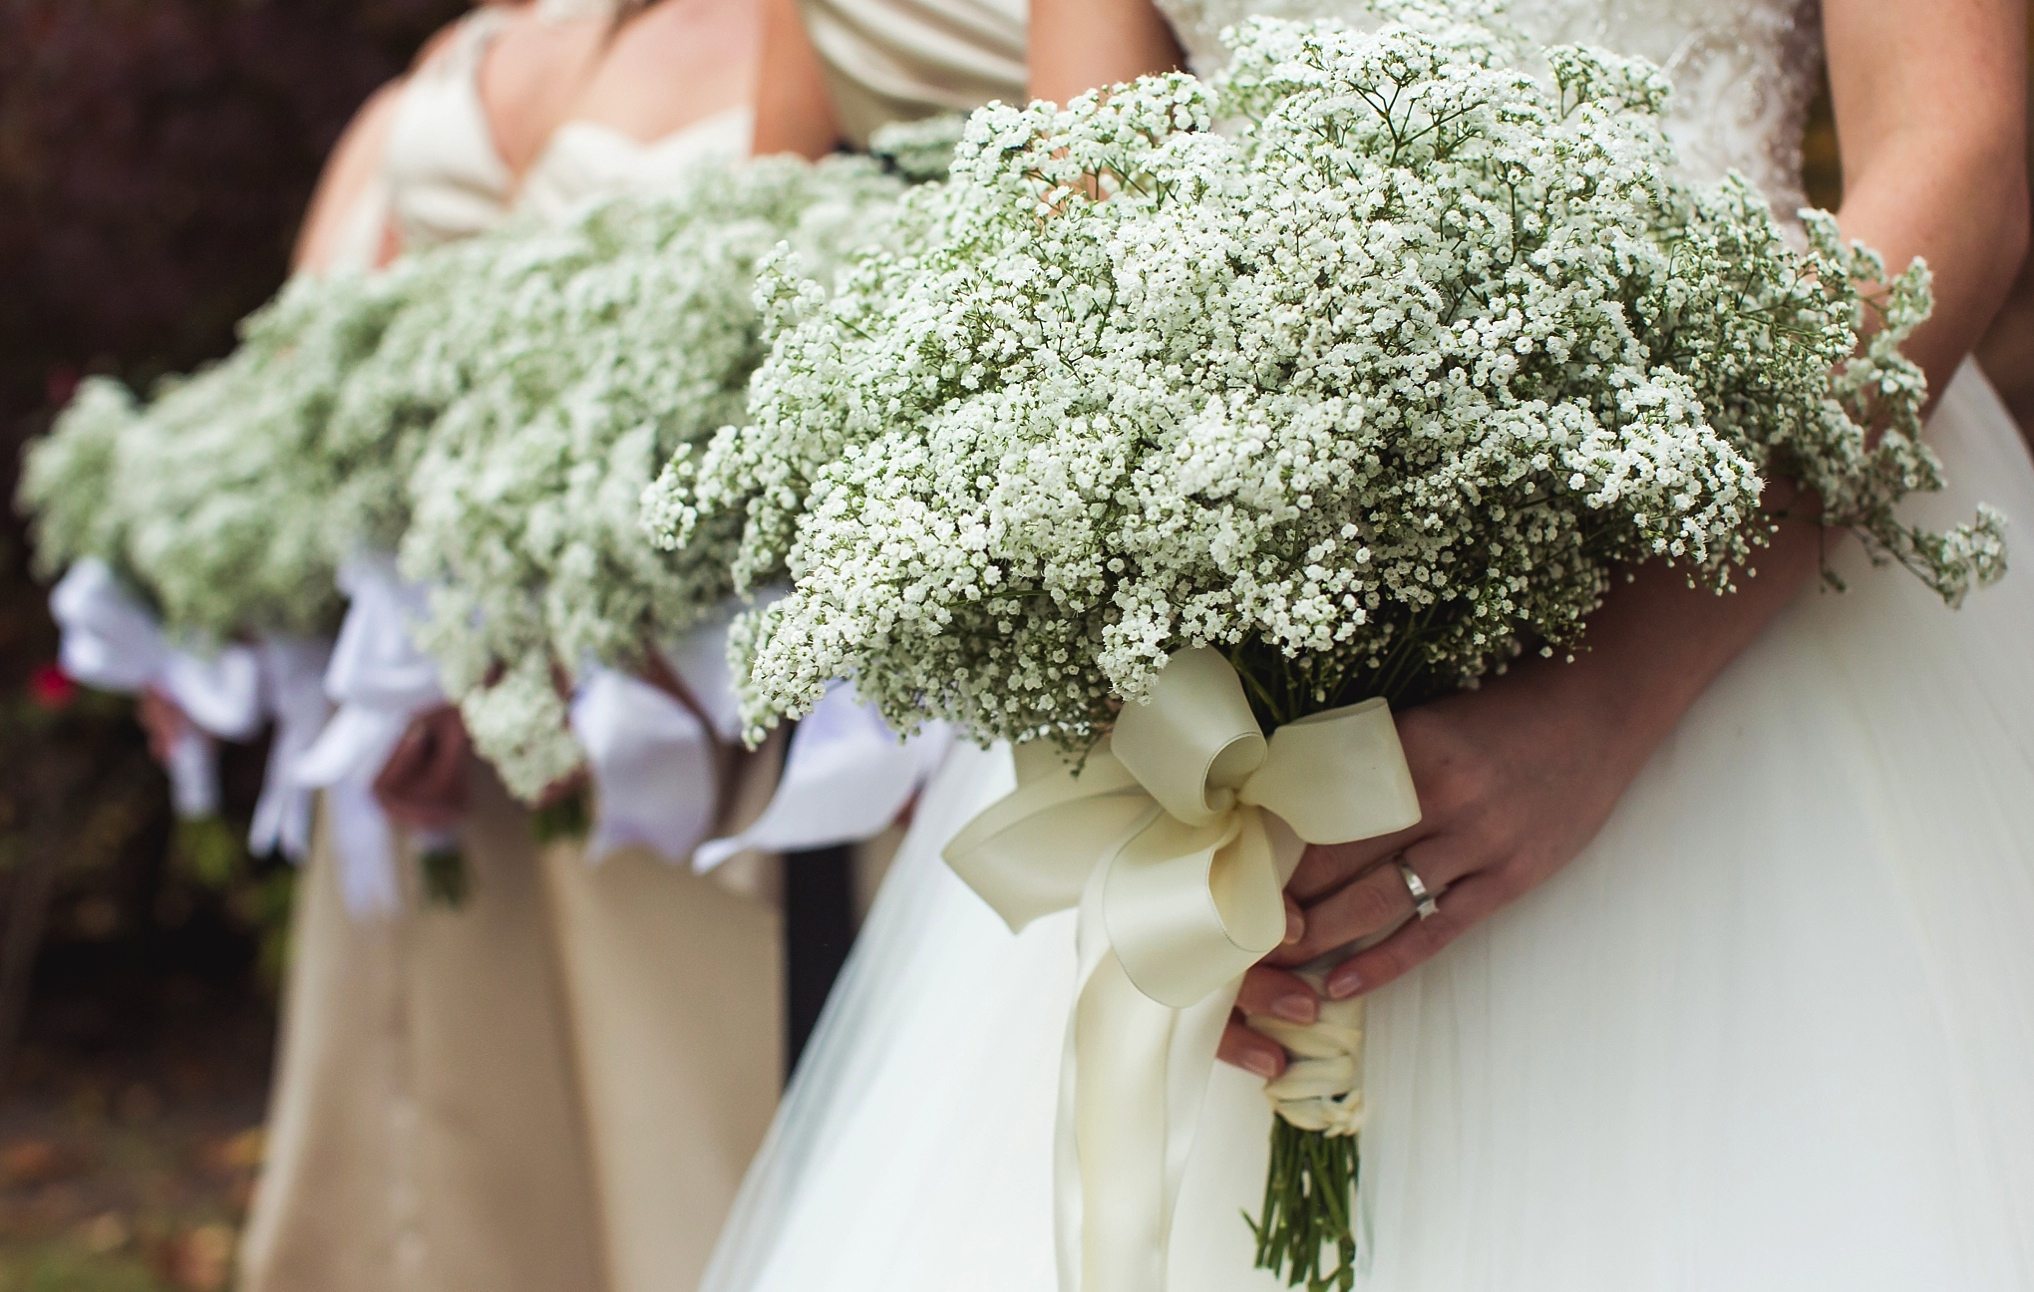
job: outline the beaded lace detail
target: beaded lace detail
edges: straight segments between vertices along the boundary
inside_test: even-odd
[[[1816,88],[1821,56],[1817,0],[1511,0],[1505,11],[1507,22],[1542,43],[1585,43],[1651,59],[1667,70],[1676,88],[1668,125],[1689,175],[1709,180],[1735,169],[1762,187],[1779,213],[1790,215],[1806,202],[1801,180],[1802,144],[1808,110]],[[1207,71],[1223,57],[1219,31],[1248,17],[1337,18],[1362,27],[1377,24],[1365,0],[1158,0],[1197,70]]]

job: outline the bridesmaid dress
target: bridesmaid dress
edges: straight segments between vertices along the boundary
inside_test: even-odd
[[[1954,613],[1898,571],[1865,570],[1853,550],[1847,594],[1807,591],[1704,695],[1635,781],[1597,841],[1559,875],[1371,999],[1364,1076],[1367,1110],[1359,1226],[1363,1292],[1913,1292],[2028,1292],[2034,1280],[2034,963],[2026,933],[2034,924],[2034,571],[2019,569]],[[704,1286],[710,1292],[1043,1292],[1056,1286],[1053,1141],[1060,1054],[1074,974],[1071,919],[1054,916],[1013,939],[939,861],[947,837],[1011,783],[1007,754],[968,751],[930,791],[812,1053],[787,1098]],[[1539,40],[1584,40],[1659,60],[1678,87],[1670,126],[1693,173],[1744,170],[1787,212],[1800,203],[1800,139],[1821,53],[1813,0],[1513,0],[1510,19]],[[1202,1113],[1168,1254],[1174,1292],[1272,1292],[1282,1281],[1253,1269],[1244,1215],[1259,1205],[1270,1114],[1256,1080],[1218,1067]],[[2019,432],[1974,368],[1945,389],[1928,431],[1952,485],[1912,511],[1940,524],[1988,499],[2024,526],[2034,515],[2034,470]],[[1361,0],[1166,0],[1167,17],[1199,68],[1219,64],[1221,28],[1256,12],[1370,22]]]
[[[610,1281],[615,1292],[692,1289],[775,1108],[782,1068],[783,928],[773,891],[775,858],[741,857],[711,876],[696,875],[685,857],[665,858],[645,846],[624,847],[590,858],[585,843],[560,841],[547,846],[540,867],[562,968]],[[747,155],[753,118],[746,104],[712,114],[654,141],[640,141],[606,124],[582,119],[562,124],[522,179],[518,209],[552,220],[597,197],[664,190],[700,161]],[[780,750],[774,746],[734,761],[719,835],[754,815],[773,788]],[[731,705],[705,704],[723,749],[732,741]],[[674,794],[702,790],[673,783]]]
[[[362,916],[347,909],[329,817],[321,820],[299,894],[265,1167],[243,1241],[239,1286],[246,1292],[558,1292],[607,1286],[597,1218],[600,1195],[592,1173],[563,986],[530,818],[477,762],[471,767],[471,810],[458,835],[472,890],[458,910],[433,908],[415,888],[416,860],[407,848],[396,870],[406,889],[399,912]],[[512,176],[497,150],[475,79],[483,53],[505,15],[484,7],[465,20],[440,54],[416,70],[395,99],[379,185],[351,215],[350,269],[369,266],[391,219],[410,248],[480,233],[507,215]]]

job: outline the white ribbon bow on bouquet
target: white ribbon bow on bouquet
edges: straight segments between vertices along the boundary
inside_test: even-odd
[[[347,906],[357,914],[388,913],[401,904],[395,832],[373,793],[374,782],[414,719],[445,701],[436,663],[413,643],[413,626],[424,610],[424,590],[402,580],[386,555],[352,559],[341,566],[337,580],[351,601],[324,675],[324,690],[336,709],[312,743],[295,762],[292,780],[304,788],[325,790],[329,823],[339,863],[338,880]],[[443,840],[418,840],[426,848]]]
[[[727,631],[734,609],[686,633],[662,658],[698,708],[698,712],[653,684],[618,670],[597,666],[584,669],[569,712],[573,732],[584,750],[594,791],[595,814],[586,854],[591,862],[627,845],[645,846],[670,863],[689,860],[714,826],[721,799],[718,745],[732,745],[740,731],[737,697],[725,659]]]
[[[1244,972],[1283,942],[1286,924],[1283,891],[1306,845],[1348,842],[1393,833],[1417,823],[1421,811],[1388,706],[1380,699],[1314,715],[1262,734],[1233,667],[1215,650],[1197,647],[1171,657],[1145,703],[1125,705],[1110,736],[1075,769],[1043,750],[1019,750],[1019,788],[974,819],[944,850],[950,864],[1014,929],[1055,911],[1078,907],[1078,992],[1065,1050],[1060,1111],[1056,1206],[1061,1287],[1068,1292],[1163,1292],[1173,1214],[1208,1076]]]
[[[595,814],[587,845],[588,861],[598,861],[612,851],[632,845],[646,847],[668,862],[685,861],[712,829],[720,792],[715,737],[692,710],[657,686],[622,671],[598,666],[586,672],[569,709],[572,729],[585,752],[588,772],[594,788]]]
[[[837,683],[793,729],[777,788],[760,816],[739,834],[702,843],[694,855],[694,870],[704,874],[745,851],[786,852],[860,842],[875,837],[893,824],[944,758],[951,745],[951,731],[942,724],[931,724],[910,736],[901,738],[850,686]]]
[[[51,611],[62,632],[60,659],[66,672],[81,683],[116,693],[160,692],[181,710],[189,722],[170,749],[167,764],[176,812],[187,819],[217,813],[219,794],[215,739],[244,740],[253,737],[262,720],[260,667],[254,651],[232,644],[202,656],[173,645],[154,615],[124,586],[106,563],[89,558],[76,564],[51,592]]]

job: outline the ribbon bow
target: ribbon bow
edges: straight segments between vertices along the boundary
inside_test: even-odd
[[[1079,990],[1067,1039],[1060,1114],[1057,1203],[1061,1287],[1102,1292],[1163,1292],[1171,1222],[1207,1077],[1244,972],[1284,940],[1283,890],[1306,844],[1342,843],[1397,832],[1419,821],[1419,804],[1387,704],[1374,699],[1261,732],[1233,667],[1213,649],[1195,648],[1171,657],[1144,704],[1125,705],[1110,737],[1076,769],[1030,750],[1019,751],[1019,788],[972,821],[944,850],[948,863],[1016,929],[1052,912],[1078,907]]]
[[[169,752],[167,767],[178,814],[187,818],[213,815],[218,810],[218,784],[213,739],[244,740],[256,733],[262,719],[260,669],[254,653],[243,646],[228,646],[205,656],[175,646],[154,615],[128,591],[105,563],[91,558],[77,563],[51,592],[51,611],[63,631],[59,657],[66,672],[86,685],[123,694],[158,689],[191,720]]]
[[[316,741],[331,711],[322,682],[330,651],[330,643],[295,637],[270,637],[256,644],[261,664],[265,708],[275,721],[263,786],[251,818],[249,848],[258,855],[276,851],[299,863],[309,854],[313,818],[313,792],[298,781],[296,773],[301,760]]]
[[[694,853],[694,870],[705,874],[746,851],[779,853],[861,842],[879,835],[895,821],[945,758],[951,744],[950,730],[936,723],[903,737],[889,727],[877,711],[846,685],[835,685],[792,731],[775,791],[760,815],[747,827],[729,836],[708,840]]]
[[[357,914],[388,913],[401,906],[395,831],[373,794],[373,783],[414,718],[444,701],[436,664],[413,643],[412,628],[424,609],[424,590],[401,580],[391,559],[381,556],[350,560],[338,570],[339,584],[351,600],[325,674],[324,689],[336,708],[315,740],[295,761],[292,777],[299,786],[325,790],[330,826],[339,864],[339,883],[347,906]],[[419,839],[420,848],[440,841]]]
[[[570,724],[584,751],[597,796],[594,825],[587,846],[588,861],[598,861],[611,852],[632,845],[645,846],[669,862],[686,860],[712,827],[718,800],[719,784],[714,737],[691,709],[652,684],[615,669],[597,667],[586,670],[570,707]]]

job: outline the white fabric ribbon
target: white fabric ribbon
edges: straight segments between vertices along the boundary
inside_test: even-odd
[[[401,904],[395,831],[373,794],[374,782],[415,717],[445,702],[436,664],[413,641],[413,625],[424,610],[424,590],[401,579],[391,558],[380,555],[349,560],[339,570],[339,584],[351,601],[324,675],[324,689],[335,709],[310,747],[297,760],[291,779],[302,787],[325,790],[328,821],[339,864],[339,883],[348,907],[358,914],[387,913]],[[445,842],[437,837],[416,841],[427,849]]]
[[[722,793],[717,745],[733,744],[740,731],[738,701],[726,658],[726,637],[735,609],[732,605],[661,653],[699,712],[641,678],[598,666],[584,669],[571,706],[571,726],[584,751],[594,789],[595,817],[586,852],[590,862],[624,846],[641,845],[674,863],[688,860],[714,827]]]
[[[571,726],[584,751],[595,792],[595,817],[587,848],[588,861],[598,861],[612,851],[632,845],[647,847],[669,862],[685,860],[712,829],[720,793],[715,739],[691,709],[655,685],[615,669],[595,668],[585,672],[570,709]]]
[[[1199,648],[1174,655],[1144,703],[1124,706],[1111,736],[1075,769],[1043,750],[1019,750],[1019,788],[974,819],[944,850],[950,865],[1016,929],[1053,911],[1078,907],[1078,986],[1062,1075],[1056,1206],[1061,1287],[1067,1292],[1163,1292],[1173,1213],[1207,1079],[1243,973],[1284,940],[1284,888],[1306,843],[1339,843],[1389,834],[1417,823],[1419,804],[1389,710],[1381,699],[1314,715],[1262,735],[1233,667],[1215,650]]]
[[[264,707],[274,724],[262,791],[254,809],[249,838],[250,849],[257,855],[278,851],[293,861],[301,862],[308,854],[311,841],[315,794],[296,777],[299,764],[317,739],[332,710],[324,692],[324,675],[331,653],[331,643],[295,637],[272,637],[256,643],[261,669]]]
[[[777,853],[833,846],[872,839],[892,824],[944,758],[952,740],[950,729],[935,723],[903,739],[846,685],[836,685],[793,730],[776,790],[757,820],[739,833],[703,843],[694,854],[694,868],[702,874],[749,850]]]
[[[202,656],[174,645],[152,612],[126,589],[106,563],[89,558],[76,564],[51,592],[51,611],[62,632],[59,657],[66,672],[81,683],[121,694],[156,689],[180,709],[189,722],[170,750],[167,766],[176,812],[185,819],[216,814],[219,800],[215,739],[244,740],[256,734],[262,718],[259,662],[253,650],[233,644]]]

